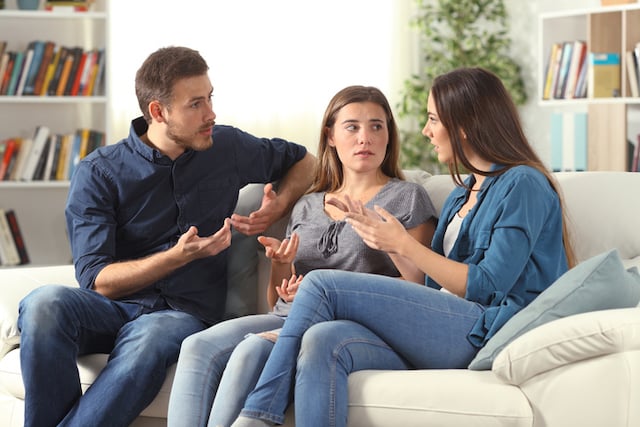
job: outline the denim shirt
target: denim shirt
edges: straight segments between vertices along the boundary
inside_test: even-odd
[[[477,195],[477,203],[463,220],[459,235],[448,257],[468,265],[468,273],[465,298],[486,307],[484,314],[475,324],[468,337],[473,345],[480,347],[516,313],[529,303],[568,269],[562,234],[562,213],[558,196],[542,173],[528,166],[516,166],[495,177],[486,177]],[[442,255],[444,234],[448,224],[468,198],[468,190],[458,186],[448,197],[444,204],[432,244],[434,250]],[[427,277],[427,285],[439,290],[439,284]],[[465,183],[471,188],[476,179],[470,174]]]
[[[138,259],[170,248],[190,226],[197,226],[199,236],[209,236],[221,228],[224,220],[232,214],[236,205],[240,189],[248,183],[265,183],[280,179],[293,164],[304,157],[306,150],[303,146],[278,139],[258,138],[230,126],[216,125],[212,131],[213,146],[205,151],[187,150],[174,161],[147,145],[140,138],[148,129],[143,117],[133,120],[128,138],[94,151],[79,163],[72,178],[65,214],[77,279],[82,287],[92,289],[97,275],[106,266],[114,262]],[[223,317],[227,288],[227,249],[218,255],[194,261],[141,290],[119,300],[137,303],[146,308],[161,304],[190,313],[208,323],[215,323]]]

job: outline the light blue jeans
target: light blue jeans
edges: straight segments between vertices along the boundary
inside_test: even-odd
[[[306,275],[299,289],[286,322],[256,386],[247,399],[241,415],[281,424],[284,422],[284,413],[292,397],[292,388],[295,376],[295,401],[296,425],[327,427],[346,426],[348,409],[347,377],[350,372],[365,369],[420,369],[465,368],[478,351],[467,339],[467,335],[485,309],[480,305],[447,293],[400,280],[378,275],[331,270],[315,270]]]
[[[181,348],[169,401],[167,425],[171,427],[229,426],[238,415],[248,394],[253,388],[261,372],[272,346],[270,342],[256,336],[248,335],[280,328],[284,322],[284,318],[273,314],[262,314],[242,317],[221,322],[184,340]]]
[[[148,308],[138,304],[113,301],[91,290],[55,285],[48,285],[34,290],[20,302],[18,325],[21,331],[20,361],[25,389],[25,426],[128,426],[155,397],[165,380],[167,368],[176,362],[182,340],[187,336],[204,328],[205,324],[192,315],[169,309],[160,296]],[[83,396],[76,362],[78,356],[92,353],[109,353],[108,363]]]

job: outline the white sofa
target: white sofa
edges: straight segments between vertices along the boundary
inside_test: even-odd
[[[640,426],[640,308],[625,308],[599,311],[571,316],[542,325],[512,341],[499,355],[502,359],[499,367],[484,371],[458,370],[365,371],[352,374],[349,380],[349,427],[392,426],[538,426],[556,427],[577,426]],[[640,266],[640,228],[636,223],[640,217],[640,174],[617,172],[573,172],[556,174],[566,199],[578,258],[582,260],[616,247],[626,267]],[[15,427],[22,425],[24,392],[19,368],[19,338],[15,325],[18,301],[32,289],[46,283],[60,283],[76,286],[72,266],[54,266],[0,269],[0,426]],[[233,293],[228,298],[229,310],[238,313],[265,311],[264,286],[268,272],[268,264],[254,239],[237,236],[234,240],[231,264]],[[171,370],[160,393],[133,425],[138,426],[165,426],[166,411],[173,374]],[[453,184],[448,175],[430,177],[423,172],[412,171],[408,178],[424,183],[439,211]],[[570,345],[516,368],[505,354],[513,355],[523,348],[545,348],[570,336],[572,340]],[[90,355],[79,359],[81,380],[87,388],[106,362],[106,355]],[[246,212],[259,203],[260,188],[252,187],[243,191],[238,209]],[[280,221],[271,231],[275,235],[282,233],[285,221]],[[287,425],[293,425],[292,417],[288,417]]]

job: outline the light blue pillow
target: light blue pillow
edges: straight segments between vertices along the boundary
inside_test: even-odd
[[[626,271],[617,250],[614,249],[588,259],[566,272],[527,306],[511,318],[485,345],[471,362],[468,368],[472,370],[486,370],[491,369],[494,359],[503,348],[517,337],[538,326],[557,319],[580,313],[601,310],[633,307],[637,305],[640,299],[640,274],[635,266]]]

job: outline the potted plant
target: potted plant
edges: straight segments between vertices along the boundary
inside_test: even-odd
[[[405,80],[398,109],[402,142],[401,149],[403,169],[419,168],[435,174],[441,172],[441,167],[431,146],[420,133],[427,116],[427,97],[433,80],[436,76],[459,67],[468,66],[476,66],[489,69],[501,78],[516,104],[521,105],[526,102],[527,96],[520,66],[509,56],[511,40],[508,35],[508,15],[503,0],[415,0],[417,8],[416,16],[412,19],[411,25],[418,30],[421,55],[420,71]]]

